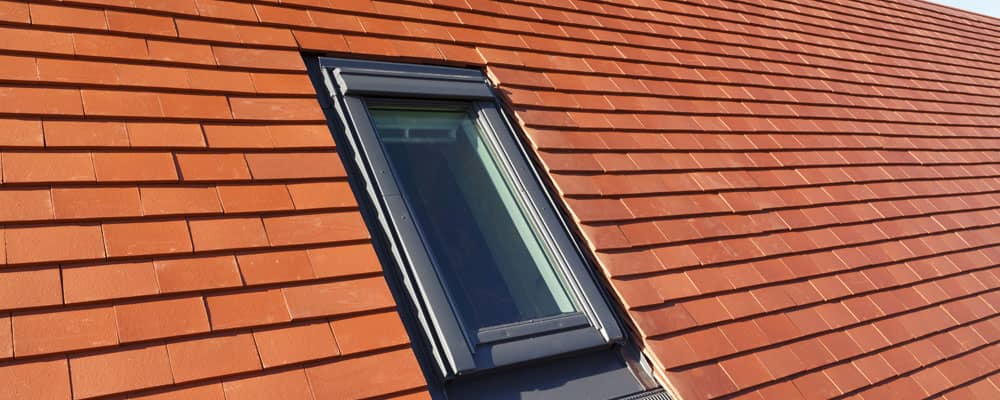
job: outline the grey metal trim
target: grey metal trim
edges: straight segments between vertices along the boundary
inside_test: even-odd
[[[390,237],[392,250],[402,271],[406,286],[422,318],[421,323],[433,345],[439,368],[445,379],[495,368],[609,345],[623,339],[623,334],[587,267],[579,248],[570,236],[567,226],[557,213],[552,198],[544,188],[537,173],[528,162],[526,150],[515,137],[511,127],[499,110],[491,89],[480,72],[460,69],[338,59],[320,58],[325,82],[338,108],[364,174],[381,224]],[[542,230],[547,245],[560,260],[560,267],[580,312],[546,319],[487,328],[474,332],[464,329],[405,203],[368,114],[366,98],[383,96],[399,99],[449,99],[465,101],[502,159],[500,163],[520,186],[517,190],[538,228]]]
[[[540,333],[551,332],[590,325],[590,319],[584,314],[579,312],[561,315],[549,318],[504,325],[480,329],[476,334],[479,343],[488,343],[506,341],[532,335],[536,335]]]
[[[617,398],[611,400],[672,400],[668,393],[663,389],[655,389]]]
[[[400,96],[413,96],[423,98],[455,98],[479,100],[493,99],[492,90],[485,84],[485,77],[477,71],[454,68],[372,62],[359,62],[355,60],[333,59],[324,59],[320,63],[334,69],[334,75],[342,94],[349,95]]]

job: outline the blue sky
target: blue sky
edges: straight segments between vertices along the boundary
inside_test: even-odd
[[[980,13],[1000,18],[1000,1],[996,0],[930,0],[937,3]]]

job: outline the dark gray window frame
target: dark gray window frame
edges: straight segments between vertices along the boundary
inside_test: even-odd
[[[418,321],[431,343],[429,347],[441,374],[446,379],[490,370],[500,367],[608,346],[624,340],[622,331],[593,277],[580,248],[574,240],[535,168],[531,166],[526,149],[514,134],[485,77],[479,71],[453,68],[327,58],[319,58],[322,75],[345,132],[380,223],[388,236],[390,249],[399,267],[405,288],[414,306]],[[411,219],[374,130],[364,99],[374,97],[415,101],[442,100],[467,102],[472,105],[476,120],[520,185],[524,202],[530,205],[539,225],[546,233],[550,246],[563,260],[562,267],[580,312],[489,328],[470,334],[463,328]]]

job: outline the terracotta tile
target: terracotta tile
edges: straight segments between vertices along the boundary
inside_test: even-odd
[[[44,144],[41,124],[38,119],[0,119],[0,145],[7,147],[42,147]]]
[[[785,314],[784,313],[774,314],[759,318],[755,320],[758,325],[771,342],[779,342],[797,338],[803,334]]]
[[[257,18],[255,12],[250,4],[229,3],[229,2],[213,0],[195,0],[198,12],[198,14],[205,17],[227,19],[232,19],[253,22],[257,22]]]
[[[798,377],[792,381],[802,395],[806,399],[827,399],[835,397],[841,394],[839,390],[833,382],[823,372],[815,372]]]
[[[4,394],[7,399],[26,399],[30,398],[41,399],[66,399],[71,398],[69,370],[65,357],[45,360],[34,360],[6,365],[0,369],[0,381],[7,382],[46,382],[42,385],[36,384],[20,384],[6,386]]]
[[[895,376],[895,373],[891,367],[881,356],[876,354],[876,355],[869,356],[854,360],[853,363],[865,376],[870,382],[878,382],[889,378]]]
[[[72,266],[63,266],[62,271],[62,281],[65,303],[71,303],[159,294],[157,281],[154,271],[152,262],[145,262],[134,262]]]
[[[245,180],[250,179],[250,173],[242,153],[222,153],[218,154],[212,153],[177,153],[175,155],[182,180],[187,181]]]
[[[708,325],[713,323],[734,319],[719,300],[719,299],[711,296],[706,298],[702,298],[690,300],[681,303],[684,308],[695,320],[699,325]]]
[[[45,188],[38,188],[36,189],[6,189],[0,192],[0,220],[7,221],[32,221],[49,220],[53,218],[52,203],[49,191]]]
[[[320,316],[331,316],[391,307],[396,306],[383,277],[375,277],[355,280],[290,287],[283,289],[291,316],[296,319]]]
[[[940,392],[952,387],[953,383],[948,380],[938,369],[932,367],[920,370],[911,376],[916,382],[927,394],[932,395]]]
[[[332,152],[326,152],[304,153],[254,153],[246,155],[246,159],[254,179],[287,179],[310,178],[336,178],[345,177],[346,173],[338,155]]]
[[[179,253],[188,253],[192,251],[191,239],[189,235],[187,223],[182,221],[157,221],[107,224],[102,225],[103,234],[109,257]]]
[[[373,396],[383,393],[400,391],[424,387],[426,382],[410,349],[405,349],[361,358],[344,360],[305,369],[314,394],[318,398],[357,398]],[[392,369],[382,368],[386,365],[395,365]]]
[[[125,130],[125,124],[120,122],[96,122],[47,120],[43,122],[46,147],[129,147],[129,140]]]
[[[118,76],[120,84],[124,86],[135,86],[180,89],[188,89],[189,87],[187,70],[160,66],[155,66],[128,64],[122,64],[118,66]],[[163,105],[161,98],[161,110]]]
[[[74,38],[72,34],[61,32],[57,32],[34,30],[19,28],[6,27],[0,30],[0,34],[5,40],[0,43],[0,47],[10,50],[33,51],[66,55],[70,55],[74,54]]]
[[[819,332],[825,331],[831,328],[815,309],[811,308],[804,308],[785,313],[800,332],[807,335]]]
[[[254,336],[264,368],[332,357],[340,355],[341,351],[338,347],[338,339],[335,339],[330,327],[326,322],[318,322],[302,325],[296,325],[270,329],[254,329]]]
[[[325,208],[357,207],[357,202],[349,185],[345,182],[318,182],[314,183],[300,183],[286,185],[296,209],[303,210]]]
[[[229,97],[229,103],[232,108],[233,118],[245,120],[273,120],[296,121],[310,121],[323,120],[324,118],[318,103],[313,99],[303,99],[283,98],[279,99],[265,98],[251,98]]]
[[[335,320],[330,323],[340,349],[343,353],[348,354],[408,344],[410,340],[398,314],[394,312],[359,316]]]
[[[222,212],[221,204],[215,186],[140,186],[140,193],[143,215],[164,215],[187,214],[218,213]]]
[[[826,365],[835,361],[834,357],[818,339],[805,339],[790,344],[789,346],[806,367],[810,369]]]
[[[149,56],[152,60],[171,62],[178,62],[216,66],[216,61],[211,46],[200,44],[183,43],[171,41],[151,40],[147,40]]]
[[[52,267],[34,267],[25,269],[8,269],[0,270],[0,309],[15,309],[60,304],[62,303],[61,282],[58,268]]]
[[[200,296],[148,301],[119,304],[114,307],[118,321],[118,336],[122,342],[129,342],[199,333],[209,331],[208,317],[204,303]]]
[[[93,158],[98,181],[176,181],[178,177],[173,157],[170,153],[141,153],[117,152],[115,153],[94,153]]]
[[[314,93],[315,90],[312,85],[307,76],[302,74],[251,73],[254,87],[258,93],[285,94],[305,94]],[[325,133],[326,141],[321,143],[333,144],[332,138],[328,129],[324,126],[318,131]],[[288,133],[293,133],[293,130],[287,130]]]
[[[281,217],[266,217],[263,222],[266,228],[269,241],[273,245],[285,245],[344,241],[369,239],[369,235],[366,227],[359,213],[353,212],[330,213]]]
[[[274,144],[271,134],[266,125],[250,125],[246,124],[238,125],[212,125],[203,125],[204,134],[209,147],[216,148],[272,148]]]
[[[862,325],[850,329],[846,331],[853,341],[858,344],[861,348],[867,352],[889,345],[889,344],[879,331],[871,325]]]
[[[729,341],[719,328],[705,328],[697,331],[688,333],[683,336],[690,346],[701,359],[711,359],[731,354],[736,352],[735,348]]]
[[[54,182],[83,182],[96,180],[90,153],[80,152],[49,152],[43,153],[3,152],[2,157],[3,181],[7,183]]]
[[[11,319],[9,314],[2,314],[0,317],[0,360],[5,360],[13,357],[14,353],[13,346],[11,324]]]
[[[29,4],[10,1],[5,1],[0,4],[0,20],[8,22],[25,23],[30,23]]]
[[[238,249],[259,247],[267,245],[267,235],[259,218],[253,217],[240,218],[193,220],[189,222],[191,230],[191,237],[194,243],[195,250],[200,251],[224,249]]]
[[[168,17],[151,15],[149,14],[107,10],[107,23],[110,30],[156,36],[176,36],[177,34],[173,18]]]
[[[847,393],[869,385],[869,382],[853,364],[849,363],[843,363],[826,369],[823,371],[826,375],[837,387],[840,392]]]
[[[128,122],[126,127],[130,144],[133,148],[149,147],[156,148],[168,147],[173,148],[186,148],[191,147],[196,148],[205,147],[205,142],[200,125],[188,123]]]
[[[101,226],[84,224],[79,225],[45,226],[13,228],[9,227],[4,230],[6,245],[7,263],[11,264],[20,263],[31,263],[57,261],[89,260],[105,258],[104,247],[101,238]]]
[[[82,94],[84,112],[89,116],[140,117],[163,117],[164,115],[157,93],[151,92],[135,92],[83,89]],[[104,43],[95,43],[94,53],[104,53],[104,49],[108,49]],[[123,50],[128,53],[139,52],[139,49]],[[77,34],[77,45],[81,45]],[[144,46],[140,51],[145,52]],[[114,47],[110,48],[113,52]]]
[[[155,392],[148,394],[139,395],[128,397],[133,400],[225,400],[225,395],[222,384],[219,382],[193,386],[171,386],[169,390]]]
[[[314,277],[313,269],[306,251],[302,250],[247,254],[238,256],[239,267],[245,281],[249,285],[280,282],[288,282],[309,279]]]
[[[755,355],[751,354],[723,361],[721,365],[738,389],[743,389],[753,386],[772,380],[773,378],[765,367]]]
[[[212,49],[217,63],[222,66],[237,67],[268,68],[293,71],[302,71],[305,69],[301,57],[298,52],[290,51],[240,48],[231,47],[213,46]],[[244,119],[243,115],[237,118]],[[259,107],[262,104],[254,104]]]
[[[863,351],[853,339],[846,333],[838,331],[821,336],[818,338],[827,349],[833,355],[836,360],[841,360],[849,358],[862,353]]]
[[[299,369],[223,382],[226,400],[253,399],[311,399],[313,396],[304,370]]]
[[[183,382],[244,372],[259,370],[261,366],[252,336],[248,333],[232,334],[172,343],[167,345],[167,349],[170,356],[170,365],[175,382]]]
[[[53,188],[51,192],[51,200],[54,206],[55,219],[111,218],[116,217],[129,217],[142,215],[140,208],[140,200],[138,187],[132,186],[103,186],[98,188],[83,187],[75,188]]]
[[[112,352],[71,357],[69,362],[72,379],[73,396],[78,399],[118,393],[169,384],[173,382],[166,346],[161,345],[144,346],[118,349]]]
[[[285,185],[279,184],[272,185],[227,185],[218,187],[219,195],[226,213],[235,213],[259,211],[270,211],[289,210],[293,208],[292,200]]]
[[[792,381],[785,381],[773,385],[764,387],[760,389],[760,393],[764,399],[790,399],[792,400],[805,399]]]
[[[37,63],[37,74],[40,80],[56,82],[73,83],[84,83],[91,82],[97,84],[106,84],[113,85],[119,83],[117,65],[113,63],[70,59],[60,59],[38,58]]]
[[[117,345],[118,341],[114,311],[112,307],[98,307],[67,310],[55,312],[14,315],[12,321],[14,344],[14,354],[19,357]]]
[[[270,289],[211,296],[206,296],[205,301],[208,308],[213,330],[218,330],[239,327],[266,325],[290,321],[289,309],[286,305],[281,289]]]
[[[293,125],[269,125],[268,129],[276,147],[285,148],[298,148],[307,147],[311,148],[330,147],[335,146],[329,127],[325,124]],[[308,88],[302,87],[303,93],[313,93],[314,89],[310,86]],[[298,75],[287,75],[290,76],[295,76],[300,80],[305,77]],[[253,75],[257,80],[257,74]]]
[[[211,256],[164,260],[155,260],[153,263],[160,291],[164,293],[223,288],[242,286],[243,282],[240,275],[240,271],[233,256]]]
[[[231,120],[233,116],[226,96],[215,95],[180,94],[168,93],[161,93],[158,96],[162,111],[165,116],[175,118],[187,118],[210,119]]]
[[[668,375],[672,375],[671,381],[680,382],[675,387],[679,395],[685,398],[700,398],[704,399],[721,397],[722,396],[736,391],[737,387],[721,367],[715,364],[708,364]]]
[[[775,378],[782,378],[805,370],[805,366],[801,360],[795,354],[790,348],[780,346],[756,353],[757,356]]]
[[[762,347],[771,343],[753,320],[745,320],[724,325],[720,327],[724,334],[737,351],[744,351],[755,348]]]
[[[80,91],[75,89],[45,88],[6,87],[0,89],[0,96],[6,103],[0,106],[0,110],[11,113],[38,114],[77,116],[83,115],[83,109],[80,99]]]
[[[30,9],[33,24],[44,25],[102,30],[106,30],[107,26],[104,11],[91,9],[70,7],[58,5],[31,4]]]
[[[307,249],[307,254],[314,273],[318,277],[331,277],[380,272],[382,268],[374,249],[371,244],[358,244],[356,245],[341,245]]]

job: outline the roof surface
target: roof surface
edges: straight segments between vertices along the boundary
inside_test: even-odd
[[[1000,151],[1000,21],[918,1],[832,0],[608,0],[298,0],[245,2],[201,0],[0,1],[0,220],[4,242],[0,254],[0,399],[90,398],[110,395],[162,399],[426,397],[425,386],[308,78],[298,50],[402,61],[484,66],[504,93],[632,321],[662,380],[683,400],[739,395],[748,398],[1000,398],[1000,291]]]

